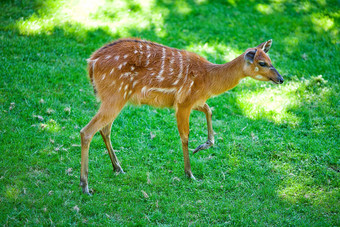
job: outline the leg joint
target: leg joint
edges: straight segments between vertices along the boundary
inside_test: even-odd
[[[81,139],[82,143],[86,144],[89,143],[92,137],[86,133],[85,129],[83,128],[80,132]]]
[[[210,108],[207,108],[206,114],[210,117],[212,117],[212,112]]]
[[[183,143],[184,142],[188,142],[189,138],[189,133],[187,134],[180,133],[180,137]]]

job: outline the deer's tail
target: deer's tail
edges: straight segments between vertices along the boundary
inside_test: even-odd
[[[97,93],[96,87],[94,81],[94,80],[93,76],[94,78],[94,71],[95,65],[97,60],[87,59],[88,65],[88,74],[92,85],[94,90],[95,96]]]

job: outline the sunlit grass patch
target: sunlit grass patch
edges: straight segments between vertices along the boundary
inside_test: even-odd
[[[333,205],[337,204],[338,199],[337,197],[340,192],[338,187],[332,187],[338,185],[337,173],[330,168],[325,169],[321,161],[323,160],[322,156],[326,157],[330,154],[325,151],[321,150],[319,154],[314,154],[293,146],[288,146],[286,151],[276,152],[272,155],[272,161],[274,170],[280,173],[281,177],[280,185],[278,186],[276,191],[279,198],[290,203],[295,204],[301,203],[306,204],[310,204],[316,206],[323,205],[328,203]],[[335,205],[325,208],[333,211],[337,209]],[[326,179],[325,174],[330,177]]]
[[[164,27],[164,16],[168,15],[166,10],[161,11],[155,7],[155,3],[153,0],[143,1],[138,0],[132,1],[107,1],[101,0],[95,1],[91,0],[81,1],[77,0],[73,1],[60,1],[45,1],[39,11],[35,13],[27,19],[19,20],[16,25],[20,32],[25,35],[44,34],[51,34],[56,27],[61,27],[68,31],[71,24],[78,24],[78,29],[71,31],[79,34],[83,33],[87,30],[101,28],[112,35],[130,36],[130,30],[140,31],[143,29],[155,29],[156,34],[161,37],[167,33]]]
[[[258,119],[265,118],[269,120],[273,121],[278,124],[285,123],[292,125],[298,125],[300,121],[299,117],[289,111],[290,108],[296,108],[301,104],[298,98],[294,92],[299,88],[300,84],[296,82],[291,82],[284,86],[271,86],[251,92],[244,92],[239,96],[237,101],[239,105],[242,109],[245,115],[246,115],[252,119]]]
[[[15,186],[8,186],[6,187],[6,191],[5,193],[6,197],[10,200],[17,200],[20,194],[20,190]]]
[[[307,203],[315,205],[319,205],[328,203],[332,203],[335,205],[337,202],[339,194],[340,194],[339,189],[336,188],[320,187],[315,186],[315,180],[312,176],[304,174],[300,174],[296,175],[292,173],[286,177],[281,184],[277,192],[279,197],[288,202],[293,203]],[[329,207],[327,209],[336,210],[336,207]]]
[[[206,58],[215,58],[210,60],[213,61],[220,61],[221,58],[225,61],[223,62],[214,62],[217,63],[223,63],[228,62],[232,60],[236,57],[241,54],[241,52],[233,50],[232,48],[222,43],[206,43],[202,44],[192,43],[187,48],[187,50],[198,54]]]
[[[181,14],[187,14],[191,12],[192,10],[191,6],[186,2],[188,1],[182,0],[176,0],[175,3],[176,7]]]
[[[256,7],[256,9],[260,12],[264,14],[272,14],[273,12],[273,10],[271,6],[266,4],[257,4]]]
[[[303,119],[297,114],[295,112],[304,105],[310,105],[315,106],[324,105],[330,97],[331,93],[330,89],[326,86],[327,82],[321,75],[313,77],[309,80],[302,78],[301,81],[293,81],[287,82],[282,86],[273,85],[269,86],[263,85],[259,88],[251,92],[242,92],[237,101],[245,114],[252,119],[260,119],[264,118],[279,124],[287,124],[291,126],[296,126],[300,124]]]
[[[320,32],[325,31],[327,31],[333,28],[334,26],[334,19],[327,16],[322,15],[318,14],[314,14],[312,17],[312,21],[314,25],[316,30]]]
[[[61,127],[60,126],[55,120],[51,119],[46,123],[42,123],[40,124],[40,128],[41,130],[53,133],[60,131]]]

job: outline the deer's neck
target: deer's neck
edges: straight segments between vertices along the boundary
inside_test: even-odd
[[[243,71],[244,59],[242,55],[229,62],[221,65],[214,64],[210,64],[208,67],[208,75],[211,81],[210,85],[210,93],[213,95],[217,95],[231,89],[237,85],[240,82],[241,78],[242,80],[245,76]]]

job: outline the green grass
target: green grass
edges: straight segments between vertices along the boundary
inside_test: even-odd
[[[340,67],[339,28],[340,10],[339,1],[284,1],[193,0],[105,1],[50,1],[6,0],[0,4],[0,76],[0,224],[5,226],[22,225],[80,225],[84,223],[94,225],[208,225],[339,226],[340,182],[340,89],[339,85]],[[80,164],[80,129],[88,123],[99,107],[86,74],[86,58],[103,44],[118,38],[133,36],[196,52],[216,64],[231,60],[248,48],[272,38],[273,46],[269,53],[274,65],[285,78],[285,84],[278,86],[246,79],[234,89],[207,102],[213,109],[213,120],[216,142],[214,147],[191,156],[192,170],[198,181],[185,179],[182,153],[173,110],[127,106],[112,125],[112,143],[126,175],[115,175],[103,142],[99,134],[94,137],[90,147],[89,180],[94,196],[83,195],[79,186]],[[193,149],[206,140],[207,132],[203,113],[193,112],[191,116],[189,148]],[[156,136],[151,140],[150,133]]]

